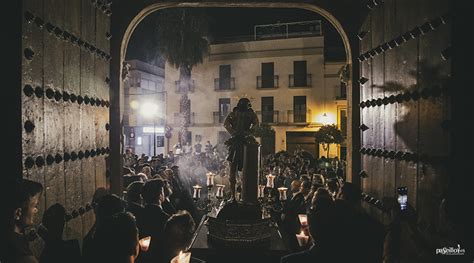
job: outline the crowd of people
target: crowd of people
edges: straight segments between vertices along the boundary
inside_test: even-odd
[[[123,171],[124,193],[122,197],[110,193],[104,188],[97,189],[92,200],[94,204],[95,222],[83,240],[81,250],[77,240],[62,240],[66,210],[59,204],[53,205],[44,212],[38,234],[45,242],[45,247],[38,256],[29,247],[29,239],[26,229],[33,224],[43,186],[38,183],[24,179],[18,182],[15,199],[10,208],[12,214],[8,236],[9,244],[4,262],[168,262],[182,251],[189,249],[196,227],[204,212],[198,210],[193,200],[191,190],[194,184],[206,185],[206,173],[211,172],[216,174],[215,183],[226,185],[225,197],[229,198],[229,166],[223,155],[211,153],[160,155],[150,158],[144,155],[138,156],[127,150],[123,157],[125,165]],[[404,256],[402,241],[412,237],[404,237],[401,230],[406,221],[411,234],[417,236],[417,242],[414,246],[419,252],[414,258],[426,256],[422,253],[428,246],[421,235],[417,235],[415,214],[412,208],[394,217],[395,221],[387,228],[369,216],[362,208],[360,188],[345,180],[344,162],[338,159],[314,158],[306,152],[300,150],[293,153],[281,152],[266,156],[262,159],[261,184],[265,184],[265,175],[274,174],[274,197],[278,196],[277,188],[283,186],[288,188],[288,198],[280,208],[273,211],[271,215],[287,242],[289,255],[283,257],[280,262],[401,262]],[[302,233],[309,237],[303,242],[296,237]],[[151,237],[149,245],[143,245],[141,241]],[[306,215],[307,223],[301,221],[300,215]]]

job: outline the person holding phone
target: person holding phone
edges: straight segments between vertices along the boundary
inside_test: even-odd
[[[394,218],[390,224],[384,242],[383,262],[430,262],[431,252],[432,250],[427,242],[420,232],[417,224],[418,218],[416,211],[408,202],[408,189],[405,185],[396,189],[398,206],[394,206]]]
[[[400,206],[400,210],[404,211],[405,210],[406,210],[408,203],[408,190],[406,186],[401,186],[403,187],[398,187],[397,190],[398,196],[397,200]]]

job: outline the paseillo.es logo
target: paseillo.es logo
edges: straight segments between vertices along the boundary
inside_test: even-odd
[[[464,255],[465,253],[465,249],[462,249],[460,246],[460,244],[458,244],[457,247],[449,247],[437,248],[436,251],[436,255]]]

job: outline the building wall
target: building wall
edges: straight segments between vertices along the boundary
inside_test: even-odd
[[[107,187],[106,176],[106,159],[109,152],[109,59],[110,7],[102,8],[93,2],[76,0],[66,1],[40,0],[23,0],[22,67],[22,92],[21,96],[23,131],[22,135],[23,177],[42,183],[44,188],[38,215],[36,219],[40,221],[45,210],[55,203],[59,203],[65,207],[68,214],[65,235],[67,239],[75,238],[81,240],[95,222],[91,204],[95,190],[100,187]]]
[[[368,177],[361,179],[362,190],[387,204],[396,203],[396,188],[400,186],[408,186],[408,203],[417,210],[419,226],[435,226],[439,213],[438,208],[444,191],[448,189],[447,162],[450,152],[449,131],[442,126],[444,121],[450,119],[449,88],[448,84],[451,74],[451,61],[442,59],[441,53],[450,45],[451,31],[451,22],[447,17],[440,17],[450,13],[449,1],[421,1],[416,3],[408,1],[396,1],[390,0],[372,9],[360,30],[362,32],[369,32],[361,41],[360,54],[369,54],[368,58],[362,58],[360,75],[368,80],[361,87],[361,123],[369,128],[362,133],[361,154],[362,168]],[[381,221],[389,222],[390,216],[367,204],[366,209]],[[393,47],[383,52],[374,52],[379,47],[384,47],[387,42]],[[397,45],[393,40],[400,41]]]
[[[130,65],[128,78],[125,83],[124,102],[124,124],[126,131],[124,135],[125,141],[125,147],[131,148],[135,154],[140,154],[144,153],[148,156],[154,155],[153,146],[153,136],[163,136],[163,131],[166,108],[166,93],[164,92],[164,69],[138,60],[130,60],[126,62]],[[141,106],[146,103],[150,103],[157,106],[157,115],[153,116],[144,116],[141,111]],[[143,133],[143,127],[153,128],[154,127],[161,131],[154,133]],[[157,147],[156,154],[164,153],[164,147]],[[130,133],[132,127],[134,131],[135,138],[130,138]]]
[[[225,131],[222,124],[215,123],[213,112],[219,112],[219,98],[231,98],[231,110],[236,104],[240,97],[250,97],[254,111],[261,111],[261,97],[274,97],[274,110],[279,112],[279,125],[274,125],[275,132],[275,151],[286,150],[286,131],[316,131],[323,121],[322,115],[325,111],[328,116],[328,121],[336,124],[337,104],[347,105],[345,101],[336,101],[335,97],[340,83],[339,73],[344,63],[331,63],[325,64],[323,52],[323,36],[311,37],[245,42],[211,45],[209,54],[202,63],[193,68],[191,77],[195,84],[194,92],[190,92],[188,96],[191,101],[191,111],[194,115],[194,126],[189,127],[193,137],[192,145],[196,134],[201,135],[204,142],[210,140],[212,144],[217,143],[219,131]],[[167,63],[165,69],[166,73],[165,86],[168,96],[167,111],[168,123],[175,127],[170,143],[172,145],[177,144],[179,127],[173,123],[174,113],[179,112],[179,102],[180,94],[174,92],[174,82],[179,79],[179,71]],[[292,115],[287,112],[293,109],[293,96],[306,96],[307,104],[307,109],[311,110],[311,114],[307,116],[307,121],[311,123],[310,127],[287,124],[288,118],[293,119]],[[312,75],[312,87],[299,87],[289,88],[289,74],[293,74],[293,61],[307,60],[307,73]],[[257,76],[261,76],[261,63],[274,62],[274,74],[278,76],[278,89],[257,89]],[[235,90],[214,91],[214,79],[219,78],[219,65],[231,65],[231,77],[235,78]],[[333,146],[331,156],[337,155],[337,148]]]

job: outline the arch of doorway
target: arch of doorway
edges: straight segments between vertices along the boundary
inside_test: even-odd
[[[315,4],[296,2],[289,3],[285,2],[253,2],[249,1],[235,2],[185,2],[173,1],[154,3],[144,1],[119,1],[118,5],[114,5],[114,13],[111,20],[111,31],[113,37],[110,44],[110,50],[112,57],[110,65],[111,86],[110,95],[111,106],[110,111],[110,122],[111,126],[109,142],[111,146],[110,162],[111,178],[111,191],[120,195],[122,188],[122,148],[121,143],[122,139],[122,125],[123,93],[124,84],[121,78],[122,74],[122,62],[124,61],[129,40],[137,25],[148,15],[159,10],[169,8],[210,8],[214,7],[239,8],[286,8],[303,9],[315,12],[322,16],[331,23],[341,36],[346,54],[346,63],[349,69],[349,77],[347,97],[348,103],[347,159],[348,163],[347,176],[348,180],[359,184],[357,176],[360,167],[360,155],[358,151],[360,147],[360,135],[359,131],[360,113],[358,108],[359,96],[359,88],[353,89],[353,85],[358,78],[359,72],[358,62],[353,54],[359,50],[359,43],[353,31],[357,30],[358,26],[343,24],[330,12]]]

